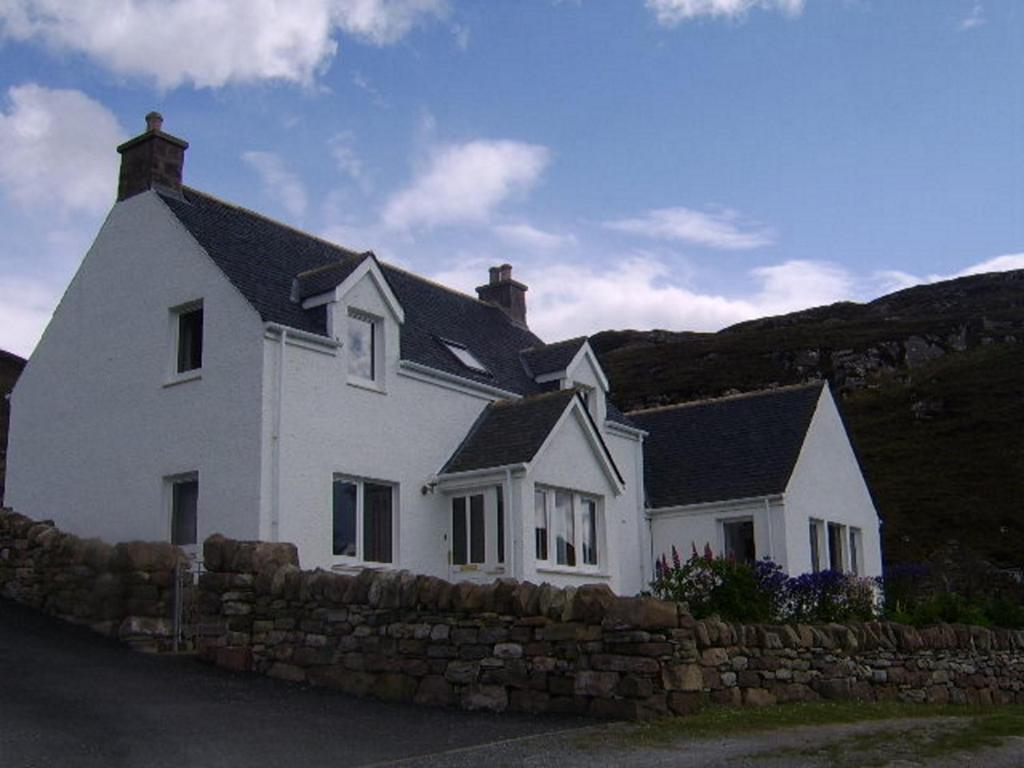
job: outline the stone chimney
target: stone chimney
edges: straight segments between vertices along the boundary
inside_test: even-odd
[[[181,196],[184,155],[188,145],[187,141],[162,132],[163,117],[158,113],[152,112],[146,115],[146,131],[116,148],[121,155],[121,162],[117,200],[122,201],[144,191],[155,188]]]
[[[476,289],[480,300],[498,305],[516,324],[526,327],[526,307],[525,294],[528,287],[512,279],[512,266],[507,264],[489,268],[489,283]]]

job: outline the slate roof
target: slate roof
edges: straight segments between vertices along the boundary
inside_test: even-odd
[[[182,199],[161,195],[168,207],[264,320],[321,335],[326,334],[324,309],[305,310],[290,298],[296,277],[308,297],[331,289],[328,283],[337,276],[339,284],[367,255],[353,252],[185,186]],[[523,366],[519,351],[544,344],[532,333],[511,322],[501,309],[381,262],[381,270],[405,312],[406,320],[401,329],[401,350],[404,359],[522,395],[540,391]],[[441,338],[463,344],[488,368],[490,375],[465,368],[442,344]]]
[[[462,472],[528,462],[532,460],[557,422],[576,395],[576,389],[567,389],[515,400],[502,400],[491,403],[484,409],[462,443],[441,470],[442,474]]]
[[[647,505],[654,509],[783,493],[790,479],[824,384],[820,382],[631,413],[628,415],[638,427],[649,432],[644,444]]]
[[[264,320],[320,335],[326,335],[326,307],[303,310],[300,300],[328,291],[340,283],[366,258],[376,258],[370,253],[357,253],[186,186],[181,197],[161,194],[164,203]],[[377,262],[406,315],[401,330],[402,359],[524,396],[544,392],[524,364],[526,354],[546,371],[564,359],[567,365],[584,341],[585,337],[547,345],[531,332],[512,322],[500,308],[381,262]],[[487,374],[465,367],[442,343],[449,340],[467,347],[488,370]],[[609,403],[608,420],[631,426],[631,422]],[[297,287],[300,301],[292,301],[293,287]]]
[[[536,377],[558,372],[564,371],[586,341],[588,337],[582,336],[575,338],[524,350],[522,356],[530,372]]]

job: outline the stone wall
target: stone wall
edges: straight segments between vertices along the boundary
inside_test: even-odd
[[[173,648],[173,618],[175,566],[185,560],[181,550],[167,543],[151,542],[131,542],[112,545],[97,539],[83,539],[61,531],[50,521],[36,521],[6,509],[0,509],[0,595],[71,622],[88,626],[105,635],[121,639],[139,650],[162,651]]]
[[[817,626],[754,626],[695,620],[674,604],[650,598],[616,597],[603,585],[561,589],[508,579],[481,586],[400,572],[364,570],[356,574],[300,570],[293,545],[232,541],[215,535],[204,544],[206,572],[199,579],[197,649],[202,656],[222,666],[384,698],[472,709],[583,713],[595,716],[637,718],[693,711],[707,702],[757,706],[818,698],[1024,704],[1024,632],[942,625],[924,630],[884,622]]]

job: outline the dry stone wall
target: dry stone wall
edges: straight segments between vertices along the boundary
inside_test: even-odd
[[[644,597],[616,597],[603,585],[563,589],[506,579],[479,586],[402,572],[366,570],[353,574],[301,570],[292,545],[231,541],[215,535],[204,544],[206,572],[200,577],[198,603],[201,614],[196,648],[203,657],[223,666],[382,698],[472,709],[581,713],[595,716],[636,718],[691,712],[708,702],[756,706],[815,699],[847,699],[982,703],[1024,703],[1024,632],[961,626],[940,626],[923,630],[884,622],[815,626],[735,625],[714,620],[696,621],[675,604]]]
[[[6,509],[0,509],[0,595],[71,622],[88,626],[105,635],[121,639],[139,650],[162,651],[172,649],[175,566],[185,561],[181,550],[167,543],[151,542],[130,542],[112,545],[97,539],[83,539],[61,531],[50,521],[36,521]]]

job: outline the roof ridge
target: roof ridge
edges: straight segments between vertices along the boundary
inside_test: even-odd
[[[311,276],[337,267],[344,264],[344,262],[331,262],[329,263],[300,272],[295,275],[296,278],[302,278]],[[369,257],[370,253],[369,251],[358,254],[355,254],[355,258],[362,260]]]
[[[543,349],[550,349],[550,348],[569,344],[575,342],[585,342],[589,341],[590,337],[589,335],[582,335],[558,341],[557,342],[545,343],[539,346],[536,345],[520,350],[520,354],[525,354],[534,351],[539,351]]]
[[[820,380],[744,392],[710,398],[705,398],[684,402],[631,410],[624,414],[629,417],[716,403],[770,396],[775,394],[803,389],[821,388],[827,381]]]
[[[491,302],[484,301],[467,293],[437,281],[414,272],[409,269],[386,262],[382,261],[381,264],[386,267],[402,273],[412,278],[453,294],[461,298],[467,299],[486,307],[501,310],[498,306]]]

